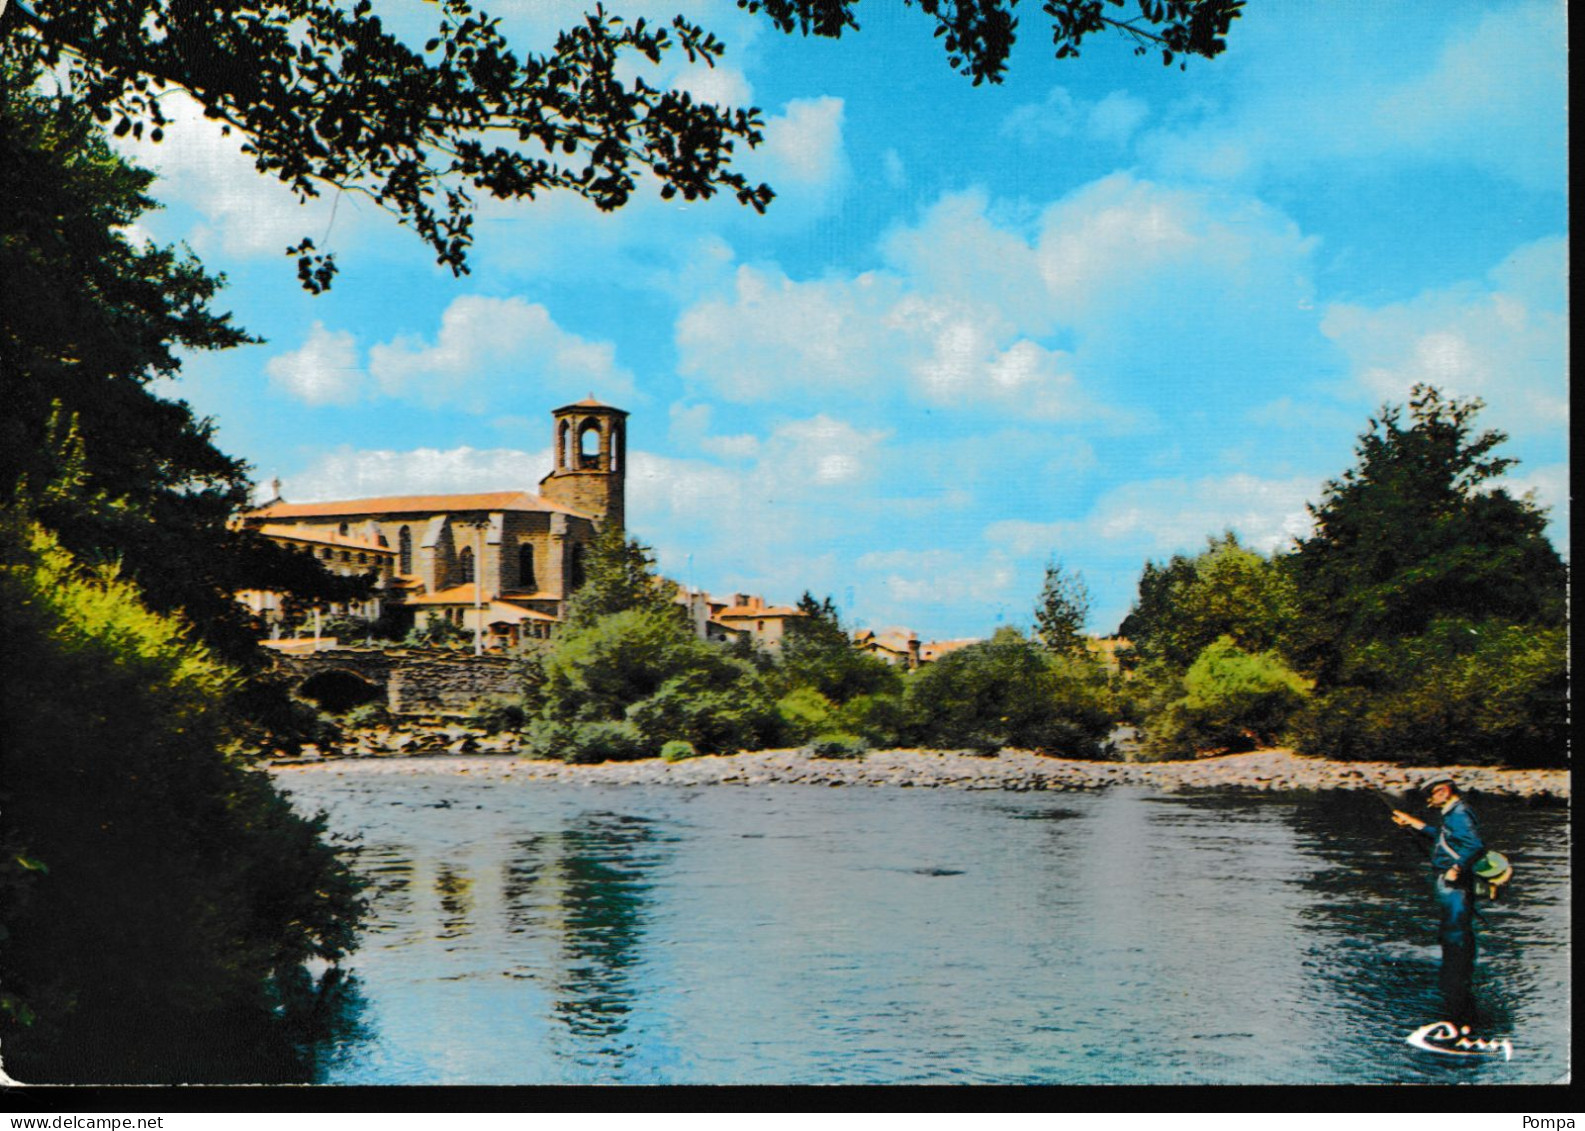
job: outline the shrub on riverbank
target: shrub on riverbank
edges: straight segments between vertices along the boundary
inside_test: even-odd
[[[701,756],[701,752],[696,749],[691,743],[681,740],[672,740],[665,743],[661,749],[660,755],[663,760],[669,763],[677,762]]]
[[[1273,745],[1308,698],[1310,683],[1291,670],[1274,652],[1250,653],[1239,647],[1230,636],[1224,636],[1202,650],[1178,684],[1184,694],[1167,702],[1155,715],[1145,746],[1147,755],[1154,758],[1184,758],[1202,751],[1237,752]]]
[[[1294,738],[1300,751],[1351,760],[1388,760],[1417,765],[1446,764],[1540,766],[1566,763],[1562,738],[1568,730],[1568,667],[1566,630],[1446,617],[1433,623],[1423,635],[1373,643],[1350,653],[1344,669],[1345,683],[1320,695],[1296,722]]]
[[[831,760],[863,758],[870,748],[868,743],[860,736],[844,733],[827,733],[816,736],[805,748],[810,758]]]
[[[360,907],[357,882],[323,838],[323,822],[296,815],[268,777],[226,750],[235,730],[224,703],[235,677],[174,620],[146,610],[135,588],[109,571],[85,572],[46,533],[9,518],[0,528],[0,631],[5,669],[0,685],[0,776],[6,795],[0,819],[0,884],[7,936],[0,957],[0,1025],[7,1072],[27,1082],[170,1082],[277,1078],[292,1055],[292,1020],[274,1008],[300,984],[305,960],[339,957],[351,946]]]
[[[1099,757],[1113,716],[1104,669],[1087,658],[1055,654],[1006,627],[991,640],[955,651],[911,674],[904,687],[904,740],[911,745],[974,749],[990,754],[1004,747],[1017,747],[1072,757]]]

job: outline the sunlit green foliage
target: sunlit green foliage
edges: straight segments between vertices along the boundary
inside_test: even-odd
[[[798,609],[804,616],[789,619],[776,658],[773,680],[784,692],[806,687],[812,689],[834,704],[841,704],[859,695],[895,694],[900,691],[900,676],[897,670],[880,658],[857,650],[830,597],[818,601],[807,591],[798,602]]]
[[[1529,499],[1515,497],[1490,481],[1510,470],[1516,461],[1493,454],[1506,438],[1501,432],[1474,430],[1481,401],[1444,399],[1435,388],[1415,386],[1406,422],[1401,406],[1384,406],[1358,441],[1358,464],[1327,484],[1321,503],[1312,507],[1316,532],[1299,543],[1290,563],[1304,609],[1299,658],[1328,677],[1337,675],[1346,652],[1363,643],[1419,634],[1437,617],[1502,618],[1512,622],[1551,626],[1564,623],[1566,569],[1545,534],[1546,514]]]
[[[1279,645],[1293,622],[1295,595],[1280,561],[1270,561],[1242,546],[1231,531],[1209,540],[1206,550],[1192,558],[1177,554],[1166,564],[1147,563],[1141,578],[1137,603],[1120,629],[1142,661],[1159,660],[1185,670],[1207,647],[1225,635],[1247,651],[1265,651]]]
[[[1566,758],[1569,727],[1567,629],[1517,625],[1494,619],[1441,618],[1420,634],[1365,644],[1346,655],[1340,681],[1319,695],[1295,725],[1300,748],[1343,758],[1425,764],[1556,765]]]
[[[965,748],[990,753],[1004,747],[1038,749],[1053,755],[1088,757],[1099,753],[1102,740],[1110,728],[1112,715],[1104,670],[1090,659],[1055,655],[1012,629],[1003,627],[991,640],[965,647],[919,669],[907,681],[905,693],[907,736],[914,744],[945,748]]]
[[[669,740],[662,746],[660,756],[665,762],[678,762],[701,756],[701,752],[696,749],[691,743],[683,740]]]
[[[0,694],[0,778],[6,794],[0,813],[0,889],[5,895],[7,937],[0,958],[5,991],[27,1008],[0,1018],[8,1073],[22,1080],[104,1081],[267,1078],[281,1072],[281,1063],[248,1063],[254,1057],[288,1061],[293,1031],[271,1011],[284,985],[295,984],[306,959],[339,957],[351,944],[359,906],[357,883],[321,837],[323,824],[295,814],[265,775],[224,751],[234,735],[222,703],[236,676],[174,620],[147,610],[134,587],[106,570],[87,572],[47,532],[10,516],[0,528],[0,636],[6,643]]]
[[[790,744],[797,745],[807,741],[816,734],[826,729],[836,709],[835,705],[820,692],[811,687],[804,686],[796,688],[776,701],[775,708],[781,724],[781,740]]]
[[[1199,752],[1246,750],[1275,743],[1290,719],[1306,700],[1310,683],[1289,668],[1274,652],[1250,653],[1239,647],[1228,635],[1205,647],[1181,679],[1182,696],[1171,700],[1154,715],[1146,748],[1154,757],[1187,757]]]
[[[1515,462],[1496,453],[1505,436],[1474,427],[1481,403],[1444,398],[1435,388],[1416,386],[1408,407],[1385,405],[1357,443],[1358,463],[1327,485],[1321,502],[1311,507],[1316,529],[1289,554],[1269,562],[1241,547],[1229,533],[1199,556],[1146,565],[1136,606],[1122,627],[1142,661],[1126,688],[1131,715],[1143,723],[1156,754],[1218,749],[1281,738],[1285,717],[1293,719],[1288,738],[1309,754],[1428,763],[1556,764],[1567,759],[1566,567],[1545,535],[1546,516],[1529,498],[1515,498],[1494,482]],[[1309,679],[1314,691],[1297,717],[1294,708],[1294,672]]]
[[[817,735],[811,740],[806,748],[810,757],[818,759],[843,760],[853,760],[862,759],[869,749],[869,743],[861,736],[842,732],[831,732]]]
[[[328,600],[349,600],[365,591],[358,579],[335,578],[316,561],[228,523],[249,498],[248,467],[215,448],[212,422],[197,418],[186,403],[155,394],[154,381],[177,376],[186,352],[231,348],[254,340],[213,307],[224,280],[208,274],[191,253],[136,240],[129,229],[155,205],[147,194],[154,176],[116,155],[86,109],[69,101],[30,93],[36,74],[0,63],[0,276],[5,286],[5,317],[0,319],[0,354],[5,360],[5,404],[0,416],[0,505],[23,506],[82,561],[117,561],[154,611],[179,613],[232,663],[255,664],[254,632],[232,594],[244,588],[285,589]]]
[[[1059,561],[1053,559],[1046,565],[1043,585],[1034,610],[1036,639],[1051,651],[1067,655],[1081,655],[1086,647],[1085,626],[1090,614],[1091,598],[1081,573],[1067,571]]]
[[[675,588],[656,576],[653,552],[642,543],[630,538],[617,525],[609,525],[600,531],[584,559],[584,579],[569,602],[564,621],[564,630],[574,632],[586,628],[605,616],[635,609],[668,615],[682,623],[685,618],[685,609],[674,600]]]

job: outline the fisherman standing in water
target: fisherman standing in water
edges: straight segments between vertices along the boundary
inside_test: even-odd
[[[1440,938],[1442,948],[1441,987],[1447,1014],[1445,1019],[1456,1024],[1474,1023],[1472,987],[1476,947],[1473,924],[1475,863],[1486,851],[1475,818],[1451,779],[1438,779],[1427,788],[1427,806],[1440,811],[1440,823],[1432,825],[1395,808],[1392,818],[1397,825],[1410,827],[1435,842],[1430,857],[1436,897],[1441,911]]]

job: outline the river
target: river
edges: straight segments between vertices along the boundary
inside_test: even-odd
[[[300,807],[329,812],[332,830],[357,837],[373,910],[363,943],[350,962],[349,1025],[313,1051],[315,1079],[332,1084],[1071,1084],[1554,1083],[1570,1071],[1568,811],[1477,799],[1487,839],[1514,859],[1518,876],[1500,902],[1482,901],[1477,995],[1486,1037],[1509,1042],[1513,1054],[1457,1057],[1410,1047],[1405,1035],[1437,1018],[1435,919],[1423,857],[1370,794],[1166,794],[1127,786],[1082,794],[884,788],[603,786],[476,780],[436,773],[408,777],[305,774],[282,779]]]

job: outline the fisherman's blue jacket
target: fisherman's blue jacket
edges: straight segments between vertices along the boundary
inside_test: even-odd
[[[1445,871],[1457,863],[1464,877],[1471,875],[1473,864],[1486,850],[1473,814],[1462,798],[1454,801],[1442,816],[1440,826],[1427,824],[1420,832],[1435,842],[1430,862],[1435,871]]]

